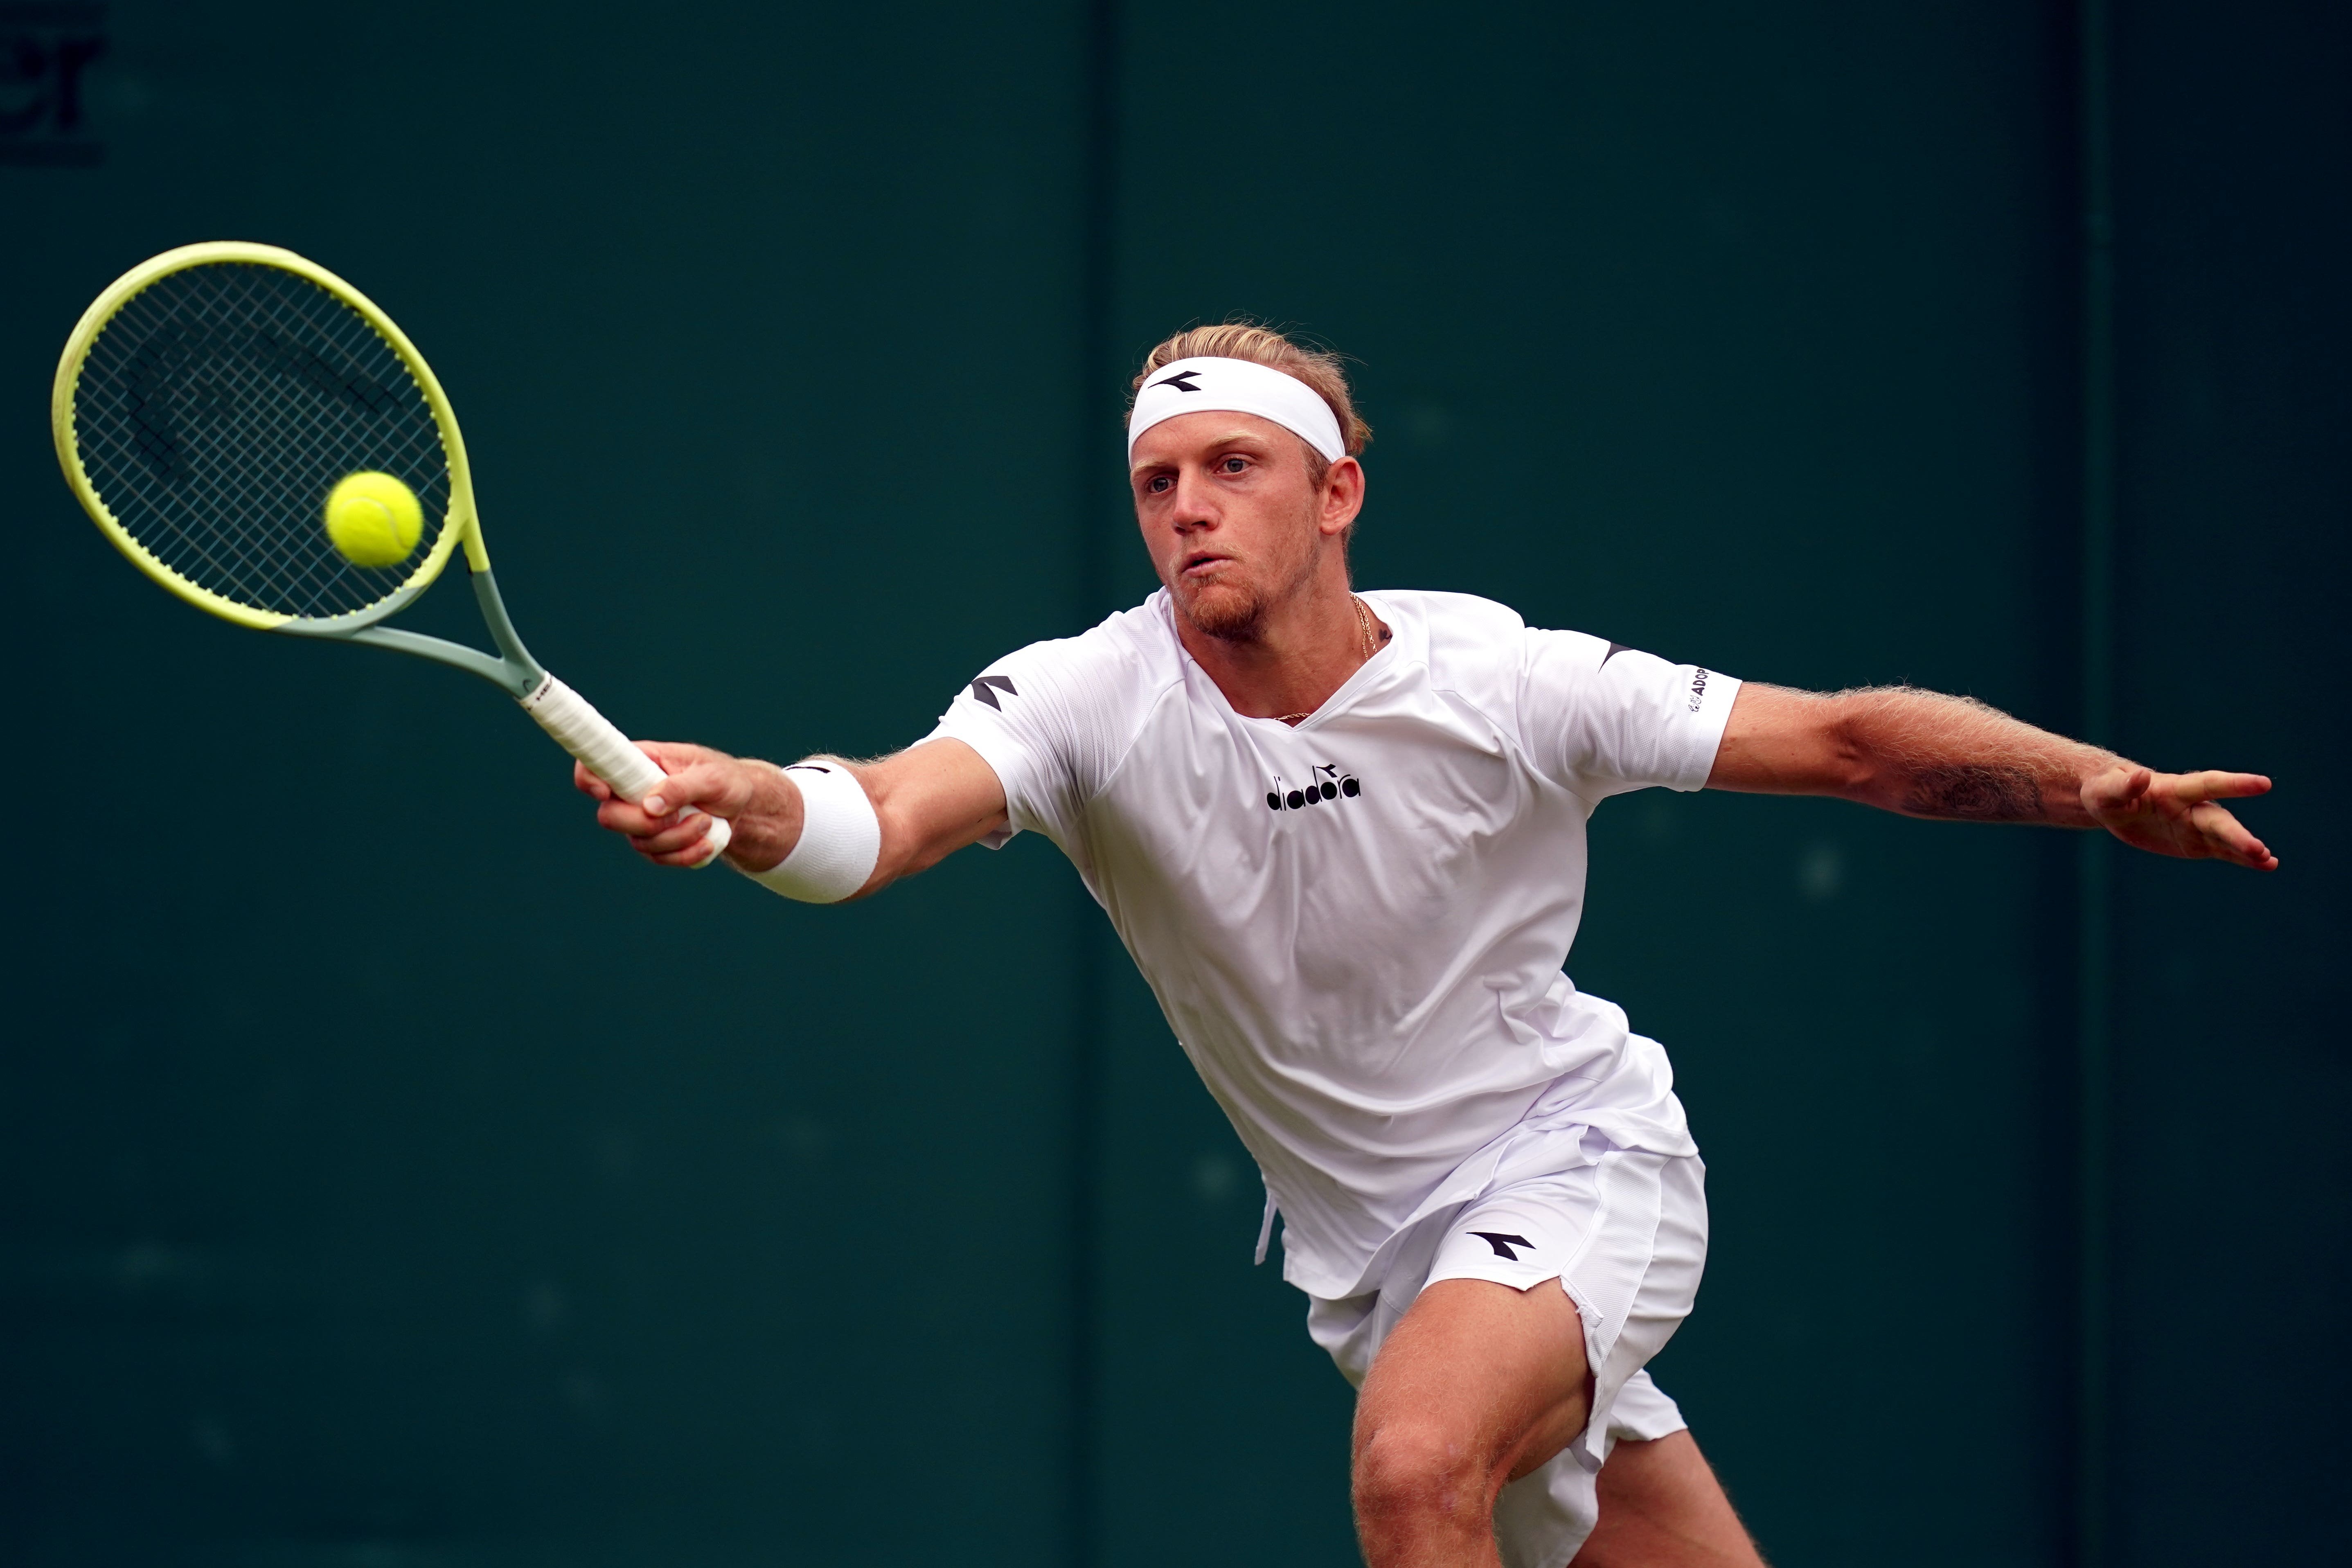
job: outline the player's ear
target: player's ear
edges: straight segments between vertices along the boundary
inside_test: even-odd
[[[1331,463],[1322,488],[1319,529],[1327,536],[1339,534],[1351,526],[1361,510],[1365,490],[1365,473],[1360,462],[1353,457],[1343,457]]]

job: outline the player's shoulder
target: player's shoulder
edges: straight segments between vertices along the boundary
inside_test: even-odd
[[[1512,639],[1526,628],[1523,617],[1510,606],[1474,595],[1445,591],[1382,589],[1366,591],[1366,596],[1383,605],[1391,605],[1413,617],[1425,631],[1434,652],[1452,647],[1472,648],[1484,642]]]
[[[1069,709],[1098,712],[1150,703],[1163,689],[1182,679],[1179,647],[1167,622],[1165,609],[1157,595],[1140,605],[1117,613],[1076,636],[1036,641],[992,662],[973,684],[996,689],[999,699],[1020,694],[1020,682],[1028,681],[1041,698],[1049,696]]]
[[[1507,679],[1524,668],[1530,658],[1542,654],[1586,663],[1597,670],[1612,644],[1585,633],[1530,627],[1518,611],[1507,605],[1475,595],[1425,590],[1382,590],[1370,595],[1381,605],[1392,606],[1412,622],[1433,676],[1468,679],[1483,674]]]
[[[1481,596],[1461,593],[1407,591],[1370,595],[1386,611],[1393,611],[1407,646],[1424,663],[1431,686],[1476,708],[1510,728],[1523,721],[1531,691],[1569,699],[1597,679],[1605,679],[1604,668],[1617,647],[1602,638],[1580,632],[1532,627],[1514,607]]]

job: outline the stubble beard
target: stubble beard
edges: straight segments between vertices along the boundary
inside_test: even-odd
[[[1183,605],[1187,620],[1202,635],[1222,642],[1244,646],[1260,640],[1269,606],[1265,595],[1255,585],[1206,584]]]
[[[1175,594],[1176,604],[1192,626],[1204,636],[1230,645],[1245,646],[1262,641],[1266,622],[1278,599],[1301,595],[1312,582],[1319,565],[1322,545],[1307,550],[1297,562],[1282,594],[1272,593],[1256,578],[1244,583],[1213,582],[1201,585],[1189,598],[1180,592]]]

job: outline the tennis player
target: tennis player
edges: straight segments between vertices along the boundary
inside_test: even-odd
[[[579,771],[602,821],[664,866],[701,859],[702,809],[733,822],[732,863],[790,898],[825,902],[873,893],[962,847],[1040,831],[1069,857],[1153,989],[1172,1031],[1263,1171],[1270,1225],[1284,1216],[1284,1276],[1308,1295],[1308,1331],[1358,1387],[1352,1500],[1370,1565],[1757,1564],[1761,1561],[1675,1406],[1644,1369],[1692,1308],[1706,1250],[1704,1173],[1662,1047],[1561,972],[1582,912],[1588,817],[1606,796],[1647,787],[1834,795],[1916,817],[2105,829],[2137,848],[2270,870],[2277,861],[2218,801],[2264,793],[2268,779],[2233,773],[2161,773],[1958,698],[1898,688],[1821,695],[1749,683],[1577,632],[1530,628],[1507,606],[1462,594],[1350,591],[1346,545],[1365,496],[1362,424],[1337,359],[1253,325],[1183,331],[1153,350],[1138,379],[1127,443],[1135,514],[1162,590],[1076,637],[1033,644],[981,671],[922,742],[876,763],[818,756],[783,768],[686,744],[647,743],[671,777],[638,807]]]

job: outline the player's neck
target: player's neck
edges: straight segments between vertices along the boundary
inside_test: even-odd
[[[1360,613],[1343,574],[1319,574],[1307,589],[1271,607],[1246,637],[1223,637],[1207,634],[1180,612],[1175,618],[1181,641],[1239,714],[1251,717],[1279,718],[1313,713],[1367,661],[1367,621],[1373,652],[1381,645],[1385,629],[1368,611]]]

